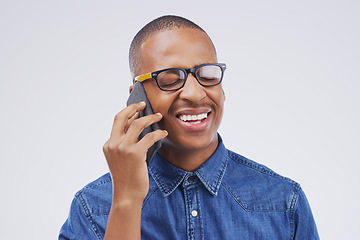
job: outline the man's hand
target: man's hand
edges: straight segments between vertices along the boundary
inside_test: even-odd
[[[113,183],[113,199],[105,236],[105,239],[133,239],[140,238],[140,233],[141,211],[142,203],[148,191],[149,185],[149,181],[146,160],[146,155],[147,151],[154,143],[167,136],[167,132],[163,130],[158,130],[147,134],[138,142],[138,138],[141,132],[148,126],[161,120],[162,116],[160,113],[146,116],[139,118],[139,112],[145,108],[145,102],[131,104],[115,116],[114,122],[110,138],[105,144],[103,149],[110,171]]]

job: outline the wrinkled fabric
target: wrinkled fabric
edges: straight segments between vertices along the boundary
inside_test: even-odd
[[[274,172],[268,168],[226,149],[219,135],[219,144],[216,151],[200,168],[193,172],[187,172],[173,166],[158,154],[155,154],[152,164],[148,167],[150,184],[148,193],[143,203],[141,226],[141,239],[243,239],[247,240],[286,239],[308,240],[319,239],[314,219],[307,199],[299,184]],[[86,186],[76,194],[72,203],[69,216],[60,231],[59,239],[103,239],[112,200],[112,186],[111,177],[108,173]]]

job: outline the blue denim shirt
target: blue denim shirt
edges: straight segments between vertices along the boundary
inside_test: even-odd
[[[141,239],[235,239],[258,240],[272,239],[276,240],[287,239],[311,240],[319,239],[316,226],[308,203],[304,193],[298,183],[277,174],[265,166],[256,163],[225,148],[219,135],[219,144],[217,149],[214,153],[200,168],[193,172],[187,172],[177,168],[157,154],[148,169],[150,181],[149,191],[143,203],[141,226]],[[102,239],[104,235],[112,199],[112,186],[110,174],[106,174],[97,180],[89,184],[77,193],[72,203],[69,216],[61,229],[59,239]]]

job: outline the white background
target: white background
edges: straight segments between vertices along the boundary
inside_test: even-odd
[[[131,81],[127,62],[129,45],[136,32],[149,21],[163,14],[178,14],[193,20],[205,29],[212,38],[217,48],[220,62],[226,62],[228,67],[223,81],[227,99],[222,126],[219,130],[227,147],[271,168],[275,171],[300,183],[308,197],[322,239],[357,239],[359,225],[359,180],[360,118],[359,112],[360,20],[360,1],[339,0],[269,1],[115,1],[75,0],[50,1],[46,0],[18,1],[0,0],[0,144],[0,176],[1,188],[0,239],[56,239],[59,230],[66,218],[74,193],[86,184],[108,171],[101,147],[109,135],[114,115],[124,107]]]

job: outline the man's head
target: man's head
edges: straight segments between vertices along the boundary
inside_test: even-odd
[[[141,46],[147,39],[160,32],[166,31],[174,29],[189,28],[197,29],[205,33],[206,33],[202,28],[193,22],[183,17],[170,15],[166,15],[158,18],[150,22],[143,27],[135,36],[130,46],[129,57],[129,64],[131,73],[133,77],[139,75],[139,71],[141,67]],[[215,46],[214,50],[215,52]]]
[[[158,151],[167,156],[172,153],[179,154],[179,153],[199,151],[205,152],[204,158],[209,157],[216,148],[218,143],[217,134],[217,130],[221,121],[225,96],[221,84],[215,86],[207,87],[200,85],[193,74],[189,73],[183,87],[175,91],[163,91],[157,85],[154,79],[143,80],[143,84],[154,112],[159,112],[163,115],[163,119],[159,122],[160,128],[168,131],[169,135],[163,142],[163,147]],[[145,26],[137,35],[131,45],[130,54],[130,65],[134,76],[168,68],[194,68],[202,64],[217,63],[217,58],[215,49],[211,40],[205,32],[195,24],[183,18],[171,16],[166,16],[153,21]]]

